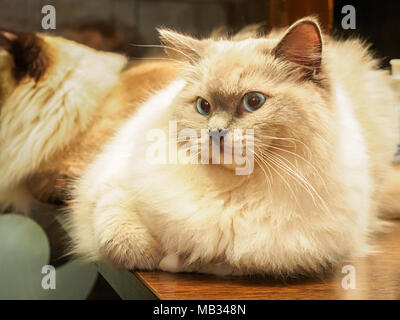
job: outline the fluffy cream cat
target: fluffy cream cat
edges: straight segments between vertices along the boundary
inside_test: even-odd
[[[116,84],[121,70],[126,63],[126,58],[120,55],[100,52],[62,38],[30,33],[22,33],[0,30],[0,201],[0,212],[11,205],[15,211],[27,213],[31,211],[34,200],[27,181],[43,169],[57,153],[62,160],[65,155],[65,149],[85,131],[98,111],[98,105]],[[35,184],[40,182],[36,179]]]
[[[70,221],[75,253],[90,259],[105,259],[118,267],[202,272],[220,274],[254,274],[286,275],[320,272],[338,264],[345,258],[366,253],[370,248],[370,236],[381,227],[377,211],[380,192],[395,146],[395,96],[390,87],[390,78],[386,72],[380,70],[364,44],[357,40],[337,41],[322,37],[317,21],[307,18],[297,22],[278,38],[256,37],[243,40],[221,39],[198,40],[172,31],[160,30],[161,39],[170,55],[182,61],[182,74],[165,89],[157,92],[128,120],[76,184],[70,215]],[[178,130],[191,129],[199,135],[202,129],[211,135],[212,146],[217,145],[212,135],[215,129],[227,131],[235,143],[242,142],[247,152],[233,150],[233,154],[254,161],[254,168],[246,174],[237,174],[244,164],[183,164],[176,160],[170,144],[177,144],[180,156],[202,141],[202,148],[210,147],[209,136],[191,139],[186,133],[165,143],[168,163],[157,163],[151,156],[155,141],[163,141],[161,133],[171,134],[171,121],[177,121]],[[242,135],[230,134],[239,129],[251,130]],[[218,153],[225,160],[225,148],[220,144]],[[199,160],[199,152],[193,152],[190,160]]]

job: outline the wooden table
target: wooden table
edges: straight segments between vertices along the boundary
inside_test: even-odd
[[[342,284],[343,278],[349,275],[349,273],[343,274],[341,266],[333,275],[319,279],[295,280],[284,283],[280,281],[265,279],[259,277],[243,278],[234,277],[222,278],[214,276],[195,274],[176,274],[161,272],[131,272],[127,270],[120,272],[115,272],[103,264],[98,264],[99,271],[103,276],[123,299],[245,299],[400,299],[400,221],[395,221],[389,233],[379,235],[377,241],[379,252],[342,264],[353,266],[355,271],[355,289],[343,289]]]

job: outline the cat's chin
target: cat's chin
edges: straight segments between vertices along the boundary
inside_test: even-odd
[[[226,159],[224,155],[223,148],[219,154],[219,159],[215,158],[213,164],[213,158],[212,154],[210,154],[209,159],[209,164],[207,165],[216,166],[226,169],[230,171],[235,175],[238,169],[242,169],[242,170],[247,166],[249,162],[254,162],[254,161],[251,156],[252,155],[248,155],[241,153],[237,153],[233,152],[230,157]],[[249,175],[252,171],[252,169],[249,173]]]
[[[213,164],[220,166],[220,167],[225,169],[235,175],[236,175],[238,169],[242,169],[247,165],[245,164],[237,164],[233,161],[232,163],[225,163],[222,161],[221,160],[220,164]],[[221,159],[223,159],[222,156]],[[251,173],[250,171],[249,175]]]
[[[239,166],[239,165],[233,163],[231,164],[226,164],[222,163],[219,165],[231,171],[235,171],[236,169],[241,167],[242,165]]]

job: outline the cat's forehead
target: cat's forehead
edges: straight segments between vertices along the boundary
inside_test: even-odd
[[[242,92],[255,86],[266,67],[266,62],[268,59],[268,53],[276,44],[276,40],[262,39],[248,39],[240,41],[219,41],[214,43],[207,56],[199,64],[197,72],[201,77],[200,81],[204,89],[228,95],[240,94]]]
[[[250,38],[245,40],[237,41],[232,41],[226,40],[214,41],[210,46],[211,50],[208,51],[209,56],[214,58],[218,58],[222,61],[230,59],[235,59],[239,61],[246,61],[246,58],[254,54],[261,54],[270,51],[276,45],[277,41],[276,39],[258,38],[259,39]]]
[[[263,46],[268,47],[268,44],[272,49],[273,45],[274,47],[278,41],[278,39],[270,38],[250,38],[238,41],[226,40],[214,41],[214,45],[221,50],[238,50],[258,47],[259,46]]]
[[[221,41],[215,42],[214,48],[209,55],[204,61],[203,67],[211,74],[216,73],[217,78],[221,76],[221,71],[234,76],[252,71],[251,68],[257,68],[261,64],[265,64],[265,59],[269,52],[273,49],[276,44],[276,41],[262,38],[263,39],[248,39],[240,41]]]

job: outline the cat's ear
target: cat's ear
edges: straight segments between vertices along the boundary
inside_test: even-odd
[[[5,49],[6,51],[10,51],[12,44],[12,42],[16,40],[18,38],[17,34],[9,31],[1,30],[0,31],[0,49]]]
[[[287,31],[273,51],[274,55],[279,58],[292,62],[302,67],[304,71],[312,75],[319,72],[321,67],[322,53],[322,46],[323,46],[321,30],[316,20],[309,18],[305,18],[294,23]]]
[[[162,44],[167,55],[175,59],[182,60],[187,62],[194,63],[198,61],[200,57],[203,45],[202,41],[180,33],[167,29],[161,29],[157,29],[159,34],[160,40]]]
[[[0,48],[5,50],[13,57],[14,65],[13,73],[16,79],[19,80],[26,76],[33,78],[37,81],[44,73],[49,65],[50,58],[46,49],[46,43],[34,33],[22,33],[5,30],[0,30]]]

